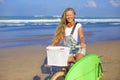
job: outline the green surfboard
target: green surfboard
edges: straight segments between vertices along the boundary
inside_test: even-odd
[[[102,77],[103,71],[102,70],[101,61],[98,55],[94,54],[88,54],[90,55],[86,55],[86,56],[82,58],[73,65],[70,69],[66,75],[65,80],[98,80]]]

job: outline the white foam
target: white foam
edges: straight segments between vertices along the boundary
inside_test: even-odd
[[[1,23],[22,23],[35,22],[59,22],[61,20],[57,19],[37,19],[33,20],[0,20]]]
[[[120,22],[120,19],[76,19],[76,21],[81,22],[90,22],[94,23],[99,22]]]
[[[30,20],[0,20],[0,23],[22,23],[35,22],[60,22],[60,19],[32,19]],[[75,19],[76,21],[81,22],[90,22],[94,23],[99,22],[120,22],[120,19]]]
[[[116,25],[120,25],[120,23],[111,23],[109,24]]]
[[[0,26],[24,26],[26,24],[19,24],[21,23],[14,24],[10,23],[6,24],[1,23],[3,24],[0,24]]]

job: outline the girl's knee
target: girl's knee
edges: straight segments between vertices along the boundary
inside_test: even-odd
[[[73,56],[69,56],[68,61],[69,62],[70,62],[74,61],[74,57]]]
[[[77,53],[75,56],[75,60],[77,61],[83,57],[84,55],[80,53]]]

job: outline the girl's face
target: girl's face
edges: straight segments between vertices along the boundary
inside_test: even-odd
[[[66,19],[69,23],[74,21],[74,19],[75,15],[73,11],[69,10],[70,11],[67,11],[65,15],[66,15]]]

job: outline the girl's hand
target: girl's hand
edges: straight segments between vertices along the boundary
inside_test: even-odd
[[[81,43],[80,46],[81,48],[85,48],[86,46],[86,44],[85,43]]]
[[[55,46],[53,43],[49,45],[47,46]]]

